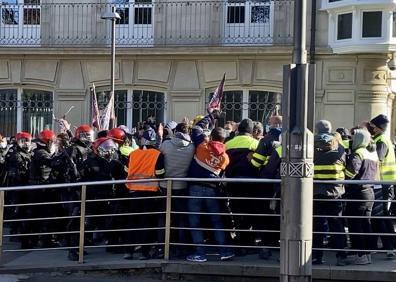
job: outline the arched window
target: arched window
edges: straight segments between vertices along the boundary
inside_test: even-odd
[[[12,89],[0,89],[0,133],[6,136],[11,136],[20,131],[25,131],[29,132],[34,136],[44,129],[51,129],[53,125],[53,93],[48,91],[33,89],[27,89],[16,88]]]
[[[250,118],[254,121],[259,121],[265,124],[268,122],[268,118],[273,114],[276,108],[280,110],[281,102],[281,93],[259,90],[251,90],[245,89],[243,90],[234,90],[224,91],[224,95],[222,101],[222,108],[223,114],[219,121],[218,125],[222,126],[227,121],[232,121],[239,122],[245,118]],[[206,99],[206,105],[213,94],[211,92]]]
[[[157,123],[164,122],[165,114],[165,94],[162,92],[147,90],[115,90],[115,112],[117,121],[117,125],[126,125],[130,127],[136,127],[140,121],[145,121],[149,116],[155,117]],[[103,109],[107,105],[109,98],[109,91],[99,92],[97,94],[99,109]]]

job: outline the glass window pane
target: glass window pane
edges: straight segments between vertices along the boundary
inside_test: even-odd
[[[224,126],[224,125],[226,121],[232,121],[239,122],[242,120],[243,100],[243,91],[224,91],[223,100],[222,98],[221,108],[223,113],[218,121],[217,125],[220,126]],[[209,102],[213,95],[211,92],[208,96],[207,103]]]
[[[133,127],[137,126],[139,122],[145,121],[147,118],[151,116],[155,118],[157,124],[164,121],[165,99],[164,93],[153,91],[137,90],[133,90]]]
[[[251,23],[269,23],[270,15],[270,7],[268,6],[253,6],[251,9]]]
[[[134,23],[137,24],[151,24],[152,22],[152,8],[150,7],[144,7],[142,8],[135,8],[135,18]]]
[[[392,36],[395,37],[396,37],[396,12],[393,12],[393,27]]]
[[[249,91],[249,118],[255,121],[261,121],[264,125],[268,123],[268,119],[274,112],[276,108],[280,110],[281,102],[281,94],[273,92],[265,91],[258,91]]]
[[[382,12],[380,11],[376,11],[372,12],[363,12],[363,20],[362,37],[381,37],[382,35]]]
[[[23,14],[24,24],[31,25],[39,25],[40,23],[40,9],[38,8],[24,8],[23,10],[24,16]]]
[[[348,13],[346,14],[342,14],[338,15],[337,35],[337,40],[348,39],[352,38],[352,13]]]
[[[22,130],[29,132],[34,136],[35,136],[41,131],[45,129],[52,129],[53,119],[53,96],[52,92],[44,91],[40,90],[24,89],[22,95],[22,107],[23,111],[22,122]]]
[[[116,122],[116,126],[122,125],[126,125],[127,123],[127,114],[128,108],[130,108],[127,101],[127,90],[115,90],[115,110]],[[101,92],[97,92],[97,96],[98,106],[100,111],[104,109],[107,105],[110,98],[110,92],[108,91],[105,91]]]
[[[15,135],[17,130],[17,89],[1,89],[0,92],[0,134],[9,137]]]
[[[2,1],[2,7],[1,11],[2,21],[3,24],[12,25],[17,25],[19,22],[19,13],[18,9],[17,0],[9,0],[5,1]]]
[[[245,21],[245,6],[229,6],[227,12],[227,23],[244,23]]]

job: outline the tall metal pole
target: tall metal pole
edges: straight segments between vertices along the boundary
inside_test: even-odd
[[[311,260],[312,248],[312,215],[313,183],[313,116],[312,111],[314,102],[313,98],[314,84],[314,67],[307,65],[306,42],[306,0],[296,0],[295,4],[294,25],[294,41],[293,64],[284,66],[284,83],[282,101],[282,113],[284,117],[284,131],[282,136],[283,146],[283,153],[281,167],[282,184],[281,191],[281,226],[280,245],[281,249],[280,258],[280,281],[285,282],[297,281],[306,282],[312,280],[312,264]],[[310,86],[308,80],[309,74],[313,74]]]
[[[111,47],[111,83],[110,88],[111,86],[110,93],[110,97],[113,97],[115,89],[115,41],[116,21],[117,17],[113,17],[111,20],[111,42],[112,40]],[[111,128],[115,127],[116,123],[115,119],[111,119],[111,123],[110,128]],[[116,10],[115,6],[112,6],[112,12],[115,16]],[[112,117],[114,116],[112,112]],[[113,109],[114,111],[114,106]]]

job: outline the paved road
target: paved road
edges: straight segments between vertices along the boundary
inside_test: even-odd
[[[165,280],[152,279],[148,278],[140,277],[132,277],[134,276],[123,277],[108,275],[88,275],[78,274],[70,275],[64,276],[66,275],[60,275],[56,276],[47,274],[43,275],[37,274],[39,275],[0,275],[0,282],[44,282],[42,281],[49,282],[82,282],[80,281],[89,282],[123,282],[127,281],[134,282],[164,282]]]

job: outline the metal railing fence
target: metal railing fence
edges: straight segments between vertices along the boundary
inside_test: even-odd
[[[172,259],[172,250],[183,247],[193,252],[193,248],[204,247],[211,252],[213,248],[222,248],[238,252],[238,250],[257,250],[262,249],[275,250],[279,249],[279,234],[280,200],[279,193],[266,197],[263,189],[271,189],[273,185],[278,186],[282,180],[266,179],[230,179],[171,178],[167,179],[123,180],[10,187],[0,187],[0,256],[5,252],[57,250],[76,250],[78,254],[78,263],[84,263],[84,249],[97,248],[113,248],[126,252],[144,248],[151,253],[156,253],[157,258]],[[396,204],[396,200],[386,199],[357,199],[351,198],[314,198],[314,224],[313,237],[323,241],[318,245],[314,243],[313,251],[358,252],[393,252],[395,244],[390,250],[385,243],[388,238],[396,243],[396,234],[394,230],[390,232],[366,231],[357,231],[351,228],[352,222],[383,220],[391,221],[393,227],[396,220],[396,216],[388,214],[374,214],[367,216],[347,213],[348,205],[359,203],[388,204]],[[143,183],[152,182],[166,183],[166,188],[160,193],[136,195],[136,192],[129,192],[121,196],[112,194],[125,183]],[[219,187],[213,187],[214,182],[223,185],[222,192],[210,196],[185,193],[168,188],[177,180],[219,191]],[[217,211],[195,210],[186,204],[181,208],[181,202],[197,201],[197,199],[216,201],[223,208]],[[396,183],[396,181],[364,181],[347,180],[343,181],[314,181],[315,185],[324,184],[365,185],[379,185],[388,186]],[[338,213],[315,213],[315,203],[341,203],[344,208]],[[192,233],[197,231],[202,232],[210,239],[203,242],[196,242],[177,237],[183,232]],[[324,228],[315,224],[315,220],[320,223],[322,219],[326,219],[323,223],[330,225],[329,220],[336,219],[342,221],[342,230],[334,231],[332,227]],[[38,247],[32,243],[27,247],[22,245],[29,238],[38,241],[43,237],[47,240],[58,241],[58,245],[52,244]],[[369,241],[376,241],[370,248],[359,249],[354,246],[354,241],[359,236]],[[69,193],[77,192],[78,198],[65,200],[56,197],[48,201],[47,192],[53,195],[63,195]],[[224,232],[225,238],[221,244],[213,242],[213,232]],[[111,193],[99,198],[92,190],[99,191],[101,186],[111,189]],[[345,247],[341,248],[334,247],[334,242],[328,246],[325,241],[345,240]],[[25,193],[25,202],[10,201],[19,193]],[[23,248],[16,248],[6,240],[19,239]],[[64,213],[50,212],[60,205],[64,208]],[[382,249],[378,248],[376,237],[380,237],[383,245]],[[212,226],[207,226],[215,216],[221,225],[213,226],[217,220],[212,220]],[[53,228],[53,222],[60,222],[60,229]],[[192,216],[198,216],[199,222],[192,223]],[[146,231],[150,238],[136,234]],[[37,202],[30,199],[28,195],[36,195]],[[18,217],[13,216],[11,211],[19,210]],[[178,220],[184,215],[183,226]],[[67,242],[59,243],[63,238]],[[144,201],[143,205],[137,202]],[[100,238],[95,242],[95,237]],[[134,222],[139,221],[140,225]]]
[[[0,6],[0,42],[2,47],[12,46],[19,47],[104,47],[110,44],[110,22],[100,18],[103,13],[111,10],[111,6],[115,6],[121,18],[116,22],[116,47],[142,47],[188,45],[218,46],[227,45],[267,45],[292,44],[294,0],[280,0],[216,1],[199,0],[185,1],[158,1],[146,0],[130,2],[118,1],[113,4],[94,1],[84,1],[72,3],[56,3],[43,1],[31,2],[32,4],[2,2]]]

